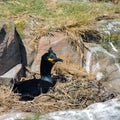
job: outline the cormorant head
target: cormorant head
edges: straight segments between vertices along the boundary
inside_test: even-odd
[[[49,48],[48,53],[44,56],[47,58],[45,58],[49,63],[54,64],[57,62],[63,62],[63,60],[62,59],[57,57],[55,53],[53,52],[52,48]],[[43,57],[43,59],[44,59],[44,58]]]
[[[41,59],[41,64],[40,69],[41,79],[45,81],[47,81],[53,84],[53,81],[51,77],[51,70],[53,66],[56,62],[62,62],[63,60],[62,59],[57,57],[55,53],[53,52],[52,48],[49,48],[48,52],[43,55]]]

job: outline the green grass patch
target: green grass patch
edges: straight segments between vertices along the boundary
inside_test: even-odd
[[[27,116],[29,117],[23,118],[17,118],[14,120],[40,120],[41,115],[39,114],[35,114],[37,115],[33,115],[32,117]]]
[[[87,2],[89,3],[77,2],[59,2],[55,4],[51,3],[49,2],[51,1],[39,0],[2,0],[0,3],[0,16],[1,20],[2,18],[4,19],[8,18],[12,16],[21,16],[21,18],[24,14],[27,15],[35,15],[37,19],[41,17],[44,18],[43,24],[39,27],[43,27],[47,26],[47,29],[55,28],[59,28],[65,26],[69,26],[73,24],[77,25],[79,28],[82,24],[83,25],[85,26],[94,22],[96,17],[104,15],[109,15],[117,13],[120,13],[120,9],[119,5],[116,5],[108,3],[101,2],[99,3],[95,3]]]

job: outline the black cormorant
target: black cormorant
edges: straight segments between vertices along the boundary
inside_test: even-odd
[[[14,88],[13,86],[13,91],[19,93],[20,93],[21,97],[21,99],[31,100],[35,98],[33,97],[40,95],[42,93],[46,93],[48,92],[50,87],[53,87],[55,83],[54,82],[51,77],[51,70],[54,64],[59,61],[62,62],[63,60],[57,57],[55,53],[53,52],[52,48],[49,48],[48,52],[44,54],[41,58],[41,62],[40,69],[41,79],[37,80],[36,78],[29,80],[19,82],[15,83]]]

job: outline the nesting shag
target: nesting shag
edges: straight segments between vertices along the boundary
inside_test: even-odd
[[[51,77],[51,70],[53,66],[55,63],[60,61],[60,62],[64,61],[62,59],[58,58],[54,52],[53,52],[52,48],[50,48],[47,53],[44,54],[41,58],[41,63],[40,70],[41,78],[42,79],[38,80],[36,78],[29,80],[15,83],[14,88],[13,87],[14,92],[20,93],[21,94],[21,98],[23,98],[24,100],[24,98],[29,100],[30,99],[34,99],[34,97],[40,95],[42,93],[46,93],[48,92],[50,87],[53,87],[55,83],[54,82]]]

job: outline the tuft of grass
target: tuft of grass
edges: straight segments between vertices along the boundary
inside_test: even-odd
[[[14,23],[16,28],[22,38],[24,37],[24,32],[26,27],[27,21],[26,19],[22,19],[18,21],[15,21]]]

